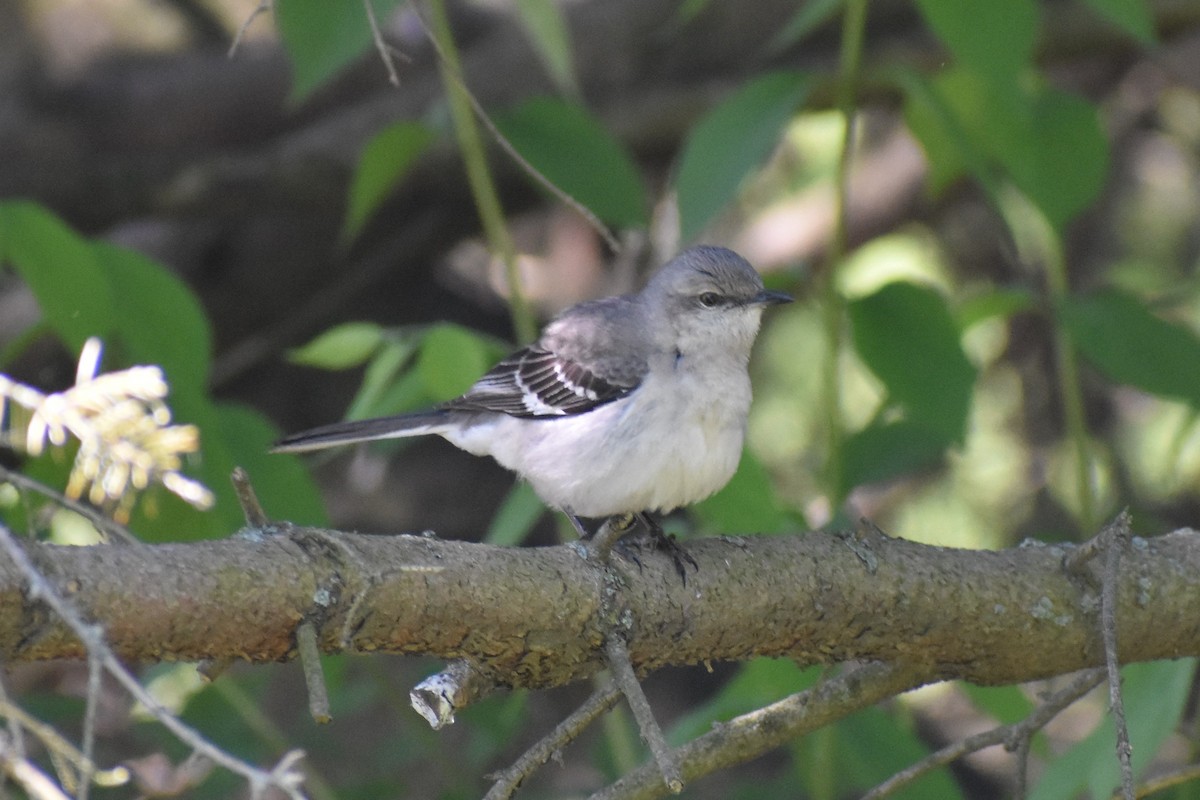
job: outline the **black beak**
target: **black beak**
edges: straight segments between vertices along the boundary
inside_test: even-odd
[[[761,305],[773,305],[793,302],[794,298],[787,294],[782,292],[763,290],[753,297],[750,303]]]

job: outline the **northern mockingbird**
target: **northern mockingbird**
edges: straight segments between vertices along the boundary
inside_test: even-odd
[[[661,531],[646,512],[668,512],[707,498],[728,483],[740,459],[752,395],[747,365],[765,305],[790,302],[787,294],[765,290],[761,278],[746,260],[725,247],[701,246],[684,251],[661,268],[639,293],[585,302],[566,310],[546,327],[540,339],[498,363],[461,396],[422,412],[334,424],[287,436],[274,450],[296,452],[377,439],[436,434],[474,455],[488,455],[526,480],[547,504],[566,513],[582,536],[588,535],[578,517],[636,516],[661,539]]]

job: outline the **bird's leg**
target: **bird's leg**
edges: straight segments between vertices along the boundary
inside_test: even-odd
[[[685,585],[686,583],[686,571],[685,564],[690,564],[694,571],[698,571],[698,564],[682,545],[678,541],[675,536],[666,534],[659,523],[646,512],[638,512],[633,515],[637,521],[641,522],[650,535],[656,548],[667,552],[671,557],[677,572]]]
[[[564,513],[569,520],[576,531],[580,539],[587,540],[591,538],[592,534],[588,531],[579,517],[570,511],[564,510]]]
[[[611,552],[616,549],[619,554],[634,561],[641,569],[641,562],[623,546],[624,538],[636,522],[632,514],[619,515],[606,519],[594,533],[588,531],[580,518],[571,512],[564,510],[564,512],[576,530],[588,551],[602,563],[607,563]]]

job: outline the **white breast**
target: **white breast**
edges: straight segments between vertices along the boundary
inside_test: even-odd
[[[743,447],[745,418],[750,404],[750,385],[743,372],[735,382],[717,393],[705,374],[673,375],[666,382],[652,372],[637,390],[625,398],[580,415],[537,420],[500,417],[466,430],[446,431],[444,437],[469,452],[492,455],[498,462],[522,475],[548,504],[589,518],[639,511],[667,511],[703,500],[725,485],[736,469]]]

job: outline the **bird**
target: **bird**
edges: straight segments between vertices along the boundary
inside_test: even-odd
[[[664,537],[652,514],[664,514],[706,499],[728,483],[740,462],[752,399],[748,363],[765,307],[792,301],[790,295],[765,289],[761,276],[745,258],[726,248],[702,244],[685,250],[657,270],[639,292],[583,302],[564,311],[546,326],[538,340],[498,362],[463,394],[424,411],[331,424],[286,436],[275,444],[274,452],[299,452],[374,440],[436,434],[475,456],[487,455],[525,480],[548,506],[564,512],[582,538],[590,535],[580,518],[632,517],[642,522],[661,543]],[[674,541],[670,541],[678,572],[685,574]]]

